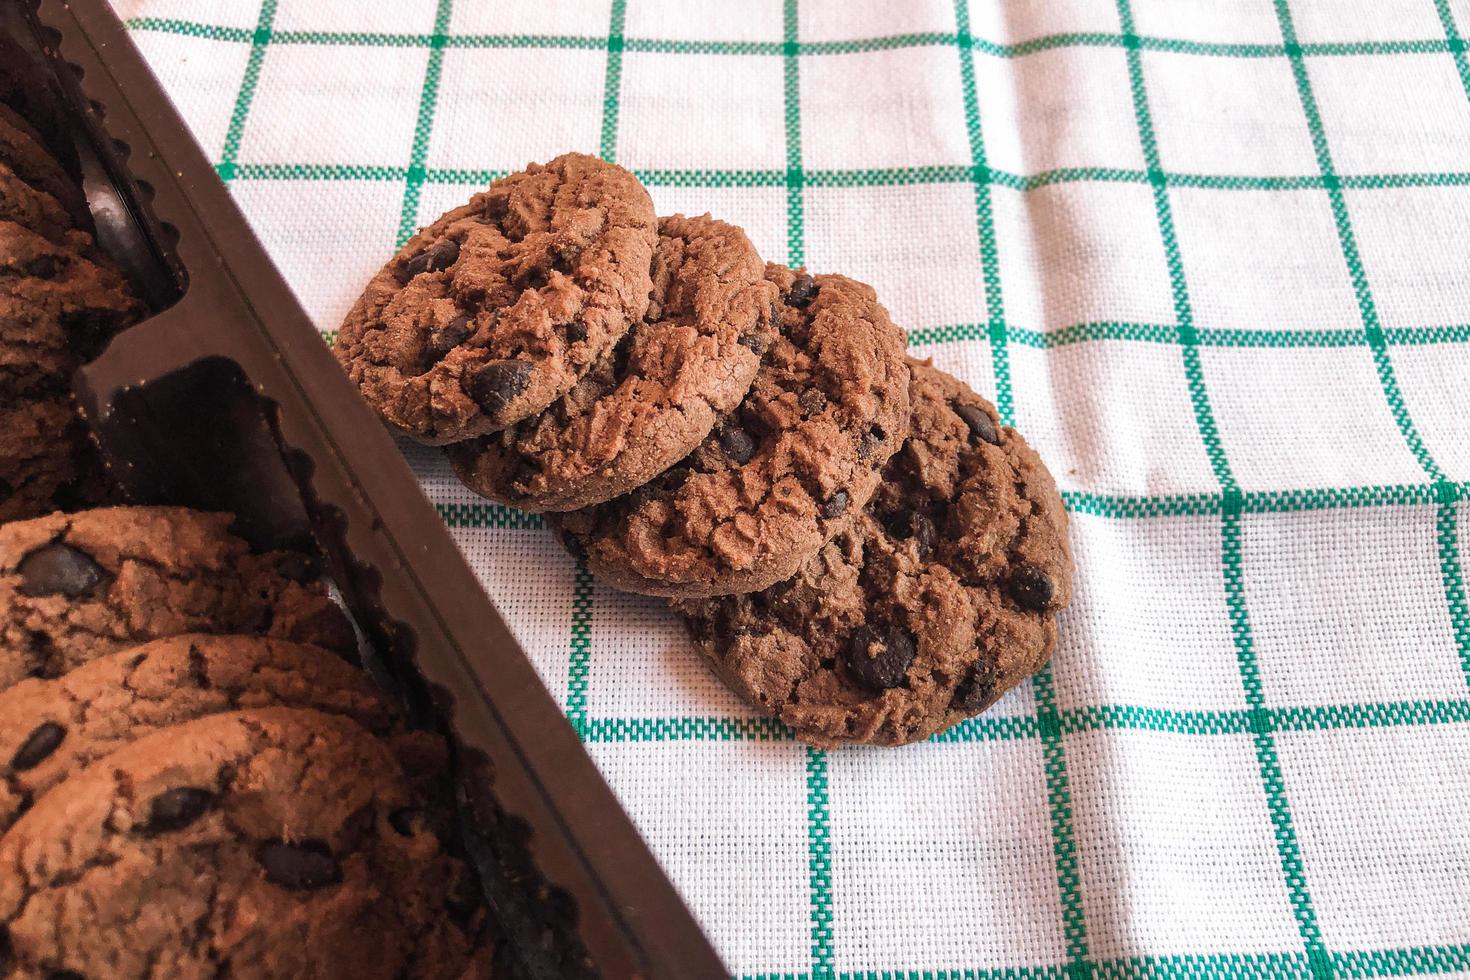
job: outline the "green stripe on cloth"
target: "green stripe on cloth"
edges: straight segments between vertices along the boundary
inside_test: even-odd
[[[1240,674],[1256,728],[1252,739],[1274,829],[1279,858],[1311,972],[1314,977],[1332,976],[1309,890],[1272,735],[1263,720],[1265,711],[1245,597],[1240,538],[1240,526],[1243,500],[1225,454],[1209,399],[1200,359],[1189,294],[1166,185],[1161,176],[1154,180],[1154,201],[1172,283],[1188,382],[1199,428],[1209,459],[1222,488],[1221,546],[1227,607],[1236,649]],[[1149,106],[1141,55],[1137,44],[1128,44],[1127,60],[1138,132],[1145,162],[1151,174],[1161,174],[1163,169]],[[1130,0],[1116,0],[1120,23],[1126,37],[1136,34]]]
[[[995,42],[961,33],[925,32],[885,35],[849,40],[798,43],[795,53],[801,56],[840,55],[909,48],[962,45],[999,58],[1014,59],[1060,49],[1078,47],[1126,48],[1133,42],[1142,50],[1209,57],[1258,59],[1287,57],[1288,47],[1278,44],[1220,43],[1147,36],[1131,37],[1109,32],[1063,32],[1009,44]],[[1444,39],[1435,38],[1305,44],[1300,49],[1305,57],[1340,57],[1463,52],[1464,43],[1452,35]],[[775,42],[627,38],[624,50],[654,53],[695,54],[735,56],[783,56],[786,45]],[[376,47],[431,46],[432,35],[368,32],[290,31],[271,37],[271,43]],[[514,34],[473,34],[449,36],[450,47],[601,49],[605,38],[579,35]],[[136,17],[124,21],[129,30],[172,34],[235,42],[250,41],[250,32],[187,19]]]
[[[798,267],[805,264],[804,194],[804,180],[801,136],[799,58],[797,54],[798,34],[798,19],[797,0],[785,0],[783,7],[783,94],[786,149],[787,226],[788,266]]]
[[[1041,738],[1052,844],[1062,916],[1069,977],[1086,977],[1089,952],[1086,922],[1081,893],[1076,839],[1071,806],[1070,782],[1067,771],[1062,722],[1057,711],[1051,664],[1047,664],[1033,677],[1033,690],[1037,708],[1037,727]]]
[[[216,169],[222,181],[227,184],[235,177],[235,161],[238,156],[245,125],[262,68],[277,6],[277,0],[262,0],[255,30],[250,35],[251,48],[242,80],[229,121],[219,163]]]
[[[424,82],[422,87],[410,155],[410,163],[405,176],[405,185],[396,240],[396,246],[401,247],[417,231],[419,202],[426,174],[426,163],[443,67],[445,39],[452,13],[452,0],[438,0]]]
[[[585,739],[587,730],[587,696],[591,654],[592,607],[594,588],[594,581],[584,562],[578,560],[573,584],[570,650],[566,712],[569,720],[579,736]]]
[[[809,885],[811,892],[811,945],[812,967],[810,976],[815,980],[830,980],[834,971],[832,914],[831,853],[827,754],[822,750],[807,746],[806,753]]]
[[[1448,49],[1452,55],[1462,86],[1468,99],[1470,99],[1470,60],[1467,60],[1465,42],[1459,32],[1447,0],[1434,0],[1436,11],[1444,30]]]
[[[599,150],[600,157],[609,162],[616,162],[616,154],[624,41],[623,32],[625,22],[626,0],[612,0],[609,22],[609,30],[606,42],[606,64],[604,85],[603,108]]]
[[[1343,256],[1348,268],[1368,341],[1383,391],[1404,440],[1430,478],[1437,481],[1445,479],[1424,445],[1405,405],[1385,340],[1341,185],[1337,177],[1321,116],[1294,28],[1288,0],[1275,0],[1275,8],[1325,188],[1329,196]]]
[[[1313,977],[1329,977],[1333,974],[1326,954],[1300,855],[1300,849],[1266,708],[1245,598],[1240,535],[1241,513],[1228,508],[1222,515],[1223,554],[1227,604],[1253,731],[1253,742],[1274,830],[1277,849],[1294,913]]]
[[[1463,568],[1463,554],[1460,543],[1458,512],[1458,502],[1445,500],[1439,504],[1436,530],[1442,579],[1461,665],[1468,686],[1470,683],[1470,606],[1467,602]]]

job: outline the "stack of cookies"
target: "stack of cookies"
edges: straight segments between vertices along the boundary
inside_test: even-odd
[[[57,121],[63,118],[44,92],[9,72],[7,63],[0,71],[0,521],[37,516],[58,508],[72,509],[108,501],[111,497],[85,427],[71,403],[70,378],[77,365],[116,331],[140,317],[142,307],[112,261],[95,247],[91,215],[82,193],[76,154]]]
[[[489,976],[491,953],[476,881],[450,845],[444,782],[446,747],[436,736],[409,730],[355,663],[355,635],[306,554],[283,551],[255,555],[229,531],[230,517],[175,508],[113,507],[0,525],[0,978],[220,976],[327,978],[463,978]]]
[[[570,153],[502,179],[420,232],[375,276],[341,328],[334,350],[363,395],[392,427],[426,444],[443,445],[458,477],[479,495],[548,516],[567,548],[618,589],[670,598],[714,669],[744,698],[815,745],[910,743],[977,714],[1046,662],[1056,644],[1056,613],[1070,601],[1071,566],[1063,505],[1048,471],[1018,433],[1001,424],[994,407],[961,382],[906,353],[906,337],[865,283],[765,263],[741,229],[708,216],[656,218],[648,193],[630,172],[590,157]]]

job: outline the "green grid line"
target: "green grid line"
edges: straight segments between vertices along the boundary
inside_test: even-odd
[[[804,179],[801,137],[799,60],[797,53],[798,37],[798,17],[797,0],[783,0],[783,91],[786,150],[787,228],[788,249],[787,266],[798,267],[805,265],[804,218]]]
[[[594,581],[584,562],[578,560],[573,585],[570,650],[566,712],[569,721],[581,739],[586,740],[588,727],[587,712],[588,679],[590,671],[592,616]]]
[[[1467,600],[1458,529],[1458,503],[1454,501],[1442,501],[1438,507],[1436,535],[1438,543],[1442,579],[1461,666],[1468,686],[1470,684],[1470,605]]]
[[[1059,745],[1058,736],[1110,731],[1138,731],[1196,737],[1268,733],[1439,726],[1470,723],[1470,697],[1459,700],[1425,700],[1282,707],[1261,706],[1214,710],[1186,710],[1123,704],[1103,704],[1058,710],[1053,687],[1044,692],[1052,701],[1035,715],[977,716],[927,739],[935,743],[973,743],[1041,740],[1044,746]],[[779,720],[761,717],[584,717],[583,735],[588,742],[629,743],[700,741],[795,742],[794,732]],[[1055,792],[1064,793],[1067,786],[1059,780]],[[1042,683],[1055,685],[1050,675]]]
[[[1243,499],[1227,459],[1209,400],[1184,269],[1173,218],[1168,188],[1161,176],[1153,181],[1155,206],[1174,293],[1177,320],[1186,373],[1200,433],[1222,491],[1221,540],[1223,575],[1228,609],[1241,679],[1252,715],[1253,743],[1275,834],[1277,849],[1299,932],[1312,976],[1320,978],[1332,976],[1331,962],[1326,956],[1305,875],[1272,733],[1268,727],[1245,595],[1240,538]],[[1163,166],[1151,115],[1138,44],[1129,40],[1127,60],[1138,131],[1145,162],[1151,174],[1163,174]],[[1136,32],[1130,0],[1116,0],[1124,37],[1132,37]]]
[[[404,189],[395,247],[402,247],[417,230],[420,197],[426,174],[426,164],[443,68],[445,41],[452,13],[452,0],[438,0],[424,82],[421,92],[410,155],[410,162],[404,178]]]
[[[1383,391],[1393,416],[1407,445],[1429,477],[1436,481],[1444,481],[1444,476],[1424,445],[1404,403],[1364,266],[1362,262],[1342,187],[1337,177],[1320,112],[1296,35],[1288,0],[1275,0],[1275,8],[1319,167],[1331,204],[1341,249],[1354,289],[1368,342]]]
[[[599,155],[607,162],[615,162],[617,145],[622,61],[624,46],[623,34],[626,12],[626,0],[613,0],[609,20],[609,31],[606,40],[606,64]]]
[[[1075,980],[1082,980],[1090,975],[1088,937],[1081,891],[1076,842],[1061,720],[1057,710],[1051,664],[1047,664],[1032,679],[1036,708],[1036,721],[1042,748],[1052,844],[1067,959],[1067,975]]]
[[[605,50],[607,38],[600,36],[576,36],[525,34],[501,34],[497,35],[476,34],[472,35],[453,35],[448,38],[448,46],[457,49],[504,49],[527,48],[582,50],[594,51]]]
[[[808,868],[809,872],[812,968],[810,974],[813,980],[830,980],[834,974],[831,868],[830,817],[827,755],[823,750],[805,747],[808,820]]]
[[[454,504],[449,503],[438,503],[435,509],[450,527],[473,528],[477,529],[486,528],[520,530],[532,529],[537,530],[544,529],[546,525],[542,515],[530,513],[501,504],[487,503]]]
[[[256,27],[249,37],[251,46],[241,84],[233,106],[222,149],[220,163],[216,169],[221,180],[228,185],[234,176],[235,161],[238,156],[246,122],[258,83],[270,37],[278,0],[262,0]]]
[[[1133,43],[1141,50],[1198,56],[1254,59],[1287,57],[1291,53],[1286,45],[1206,42],[1105,32],[1066,32],[1005,44],[974,37],[968,33],[919,32],[840,41],[798,43],[794,53],[800,56],[844,55],[886,50],[954,45],[966,46],[995,57],[1012,59],[1074,47],[1128,48]],[[1308,58],[1412,54],[1463,53],[1463,43],[1452,37],[1443,38],[1301,44],[1301,53]],[[739,56],[784,56],[788,45],[777,42],[627,38],[624,50],[646,53]],[[433,35],[405,33],[287,31],[270,37],[270,44],[383,47],[430,47]],[[594,36],[533,34],[458,34],[447,37],[448,47],[602,50],[606,39]],[[129,30],[170,34],[241,43],[251,40],[250,31],[186,19],[135,17],[124,21]]]
[[[1100,980],[1297,980],[1311,980],[1313,975],[1307,956],[1301,953],[1220,953],[1126,957],[1096,961],[1092,966],[1093,976]],[[1373,978],[1427,975],[1470,969],[1470,945],[1443,945],[1360,951],[1330,954],[1330,965],[1335,976],[1346,978]],[[1067,969],[1058,965],[997,968],[926,969],[898,968],[839,972],[836,980],[1071,980]],[[809,980],[808,973],[748,974],[741,980]]]
[[[971,176],[987,316],[986,332],[991,354],[997,410],[1003,424],[1014,423],[1014,401],[998,243],[995,230],[990,175],[973,58],[967,0],[956,0],[954,7],[966,129],[971,157]],[[1032,679],[1036,705],[1035,726],[1042,740],[1044,781],[1046,786],[1053,854],[1070,973],[1085,977],[1089,950],[1077,863],[1077,849],[1070,804],[1069,778],[1049,663]]]
[[[1249,714],[1255,752],[1265,790],[1278,853],[1286,881],[1291,904],[1313,977],[1324,978],[1333,976],[1331,963],[1326,954],[1307,882],[1265,701],[1246,603],[1241,540],[1241,514],[1237,508],[1227,508],[1222,515],[1223,570],[1227,604],[1243,687],[1250,710]]]
[[[999,264],[999,250],[994,224],[987,155],[980,112],[972,49],[963,43],[958,49],[966,127],[972,163],[971,173],[987,315],[987,336],[991,353],[997,406],[1001,420],[1008,424],[1013,422],[1014,411],[1007,329]],[[955,0],[956,23],[961,37],[970,38],[967,0]]]
[[[1470,499],[1470,483],[1381,485],[1289,491],[1247,491],[1239,495],[1242,514],[1276,514],[1332,509],[1429,505]],[[1219,515],[1223,510],[1225,496],[1221,492],[1146,496],[1114,495],[1066,490],[1061,495],[1070,513],[1113,519],[1143,519]],[[448,525],[455,527],[525,530],[545,528],[543,516],[496,503],[476,502],[472,503],[442,503],[435,506]]]
[[[1141,53],[1134,34],[1131,8],[1126,0],[1118,0],[1117,7],[1127,44],[1126,59],[1136,124],[1145,161],[1151,180],[1156,217],[1164,247],[1174,303],[1179,343],[1195,418],[1214,474],[1226,493],[1239,490],[1223,448],[1208,397],[1198,346],[1198,333],[1193,320],[1193,312],[1167,187],[1162,177],[1163,168],[1144,81]]]
[[[249,42],[253,38],[251,29],[221,26],[174,18],[144,17],[133,17],[124,22],[129,31],[163,33],[202,39],[235,42]]]
[[[583,733],[586,741],[595,742],[745,741],[788,742],[795,740],[793,731],[781,722],[768,718],[701,717],[657,718],[599,718],[586,720]]]
[[[271,33],[270,44],[325,46],[359,46],[392,48],[433,47],[440,32],[426,35],[422,34],[377,32],[278,31]]]
[[[1376,190],[1427,187],[1470,186],[1470,171],[1410,172],[1340,175],[1331,179],[1318,175],[1255,176],[1174,172],[1095,167],[1058,168],[1027,175],[989,168],[978,175],[973,166],[928,165],[894,168],[802,169],[804,186],[828,188],[860,188],[965,183],[977,180],[1025,193],[1059,185],[1094,182],[1151,185],[1162,180],[1166,187],[1228,191],[1264,191],[1325,190],[1334,180],[1345,190]],[[786,171],[765,169],[649,169],[634,172],[649,185],[712,188],[782,186],[786,180]],[[339,179],[369,179],[376,171],[393,169],[373,165],[293,163],[262,164],[247,172],[242,164],[240,179],[293,179],[300,174],[337,175]],[[509,172],[505,170],[444,168],[428,171],[425,182],[480,185]]]
[[[1462,87],[1470,100],[1470,61],[1467,61],[1465,42],[1458,30],[1447,0],[1434,0],[1436,10],[1445,34],[1447,46],[1452,56]]]
[[[1181,343],[1179,329],[1173,325],[1111,321],[1093,321],[1047,330],[1035,330],[1007,324],[1004,328],[1007,341],[1043,351],[1083,343],[1118,341],[1169,344]],[[1249,328],[1211,328],[1197,330],[1196,341],[1199,347],[1240,348],[1338,348],[1368,345],[1367,333],[1360,327],[1301,330]],[[1414,346],[1470,343],[1470,326],[1463,325],[1394,328],[1384,331],[1384,343],[1390,346]],[[909,332],[910,346],[989,340],[991,328],[983,324],[950,324],[941,326],[912,328]]]

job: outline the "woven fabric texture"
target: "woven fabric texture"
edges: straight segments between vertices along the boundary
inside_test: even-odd
[[[499,175],[574,148],[635,169],[661,212],[710,213],[743,225],[766,258],[870,281],[916,348],[990,397],[1049,462],[1071,511],[1079,584],[1053,664],[989,712],[928,743],[897,750],[812,751],[744,708],[712,678],[661,603],[618,595],[590,579],[532,517],[478,500],[456,483],[437,451],[403,447],[483,582],[735,975],[814,978],[1341,977],[1470,973],[1470,631],[1465,582],[1470,502],[1470,0],[354,0],[118,0],[118,10],[319,328],[333,331],[368,277],[413,230]]]

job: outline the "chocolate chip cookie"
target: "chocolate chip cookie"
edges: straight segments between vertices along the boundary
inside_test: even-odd
[[[342,611],[330,600],[310,558],[294,551],[251,555],[245,543],[228,532],[231,516],[166,507],[114,507],[0,525],[0,691],[28,677],[54,677],[115,650],[158,638],[196,632],[270,635],[347,652],[355,650],[354,634]]]
[[[687,455],[709,434],[717,419],[733,410],[749,390],[772,334],[772,310],[777,288],[764,278],[764,264],[742,230],[706,216],[690,218],[679,215],[659,220],[659,242],[652,265],[653,293],[648,315],[564,397],[546,411],[491,436],[450,446],[447,452],[458,477],[479,494],[531,511],[566,511],[606,501],[643,484]]]
[[[824,547],[795,577],[757,594],[676,602],[700,648],[722,678],[753,705],[787,723],[806,742],[829,748],[844,743],[901,744],[925,738],[985,709],[1006,691],[1046,663],[1056,643],[1056,615],[1070,601],[1072,565],[1066,536],[1067,516],[1050,474],[1018,433],[1000,424],[992,406],[956,379],[916,360],[913,371],[911,435],[883,472],[884,481],[861,517]]]
[[[387,747],[350,719],[305,710],[276,708],[211,716],[144,737],[75,775],[41,800],[0,840],[0,942],[10,977],[203,977],[388,980],[489,975],[489,949],[480,944],[477,887],[465,866],[445,852],[436,835],[424,829],[407,783]]]
[[[73,220],[55,197],[34,187],[25,181],[9,166],[0,161],[0,220],[17,223],[54,243],[65,243],[67,233],[76,229]]]
[[[60,245],[14,222],[0,221],[0,385],[0,391],[26,392],[62,379],[63,385],[78,360],[93,356],[114,333],[141,316],[141,306],[121,276],[103,260],[93,261],[82,254],[92,247],[91,237],[80,231],[68,232]]]
[[[109,495],[106,479],[83,423],[68,396],[55,396],[43,399],[17,399],[0,410],[0,522],[29,519],[60,509],[67,510],[104,503]]]
[[[582,154],[568,154],[500,180],[415,235],[372,281],[341,327],[334,351],[367,400],[389,424],[423,443],[446,444],[493,432],[538,413],[568,392],[647,312],[651,287],[649,268],[657,238],[655,215],[647,193],[629,171]]]
[[[195,634],[158,640],[108,654],[55,679],[29,678],[0,693],[0,836],[33,802],[72,773],[131,742],[157,730],[208,715],[237,710],[279,706],[306,708],[349,717],[376,734],[392,732],[397,719],[365,673],[329,650],[267,638]]]
[[[44,138],[28,121],[12,108],[0,102],[0,161],[13,170],[21,179],[58,200],[74,217],[82,217],[89,213],[78,182],[47,147]]]
[[[778,327],[751,390],[738,408],[686,459],[624,498],[552,518],[565,543],[595,572],[620,589],[644,594],[695,597],[759,590],[788,577],[859,513],[877,487],[881,469],[907,435],[909,370],[904,357],[905,338],[867,285],[836,275],[811,276],[770,265],[767,276],[781,291]]]

